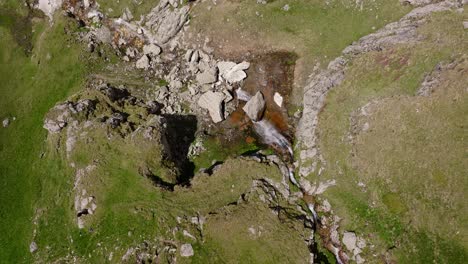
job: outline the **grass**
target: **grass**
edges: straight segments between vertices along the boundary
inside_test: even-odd
[[[120,17],[123,13],[126,8],[128,8],[132,14],[134,18],[132,19],[138,21],[142,15],[146,15],[149,11],[159,3],[159,0],[142,0],[138,1],[132,0],[122,0],[118,1],[112,0],[102,0],[98,2],[103,13],[107,14],[110,17]]]
[[[219,214],[213,217],[207,222],[206,229],[206,245],[202,248],[195,248],[197,253],[192,262],[195,263],[302,263],[309,258],[309,252],[307,246],[301,238],[308,235],[297,230],[294,225],[286,228],[287,224],[283,223],[266,207],[261,203],[249,202],[235,207],[229,207]],[[249,228],[255,230],[255,234],[250,233]],[[288,248],[288,253],[284,254],[284,248]]]
[[[65,177],[61,161],[41,160],[40,155],[44,147],[43,141],[47,132],[42,128],[43,116],[58,101],[66,97],[71,91],[75,91],[81,86],[86,69],[80,58],[80,46],[70,41],[69,47],[65,46],[63,41],[68,38],[63,32],[64,20],[58,19],[54,26],[44,40],[47,44],[47,49],[37,54],[33,49],[33,56],[38,60],[33,60],[25,54],[24,50],[12,37],[10,33],[14,24],[1,24],[0,29],[2,44],[0,50],[0,79],[3,84],[1,88],[0,111],[2,120],[7,117],[16,117],[9,127],[0,129],[0,170],[2,174],[1,185],[3,190],[0,195],[1,207],[0,213],[1,217],[0,259],[9,262],[30,262],[30,255],[26,253],[31,241],[33,208],[39,194],[52,186],[44,186],[44,178],[51,179],[51,184],[57,179]],[[47,52],[51,54],[51,60],[46,60]],[[53,198],[60,194],[55,192]],[[19,16],[11,19],[21,19]]]
[[[221,162],[225,160],[230,157],[234,157],[250,151],[258,150],[260,148],[253,143],[247,143],[243,141],[239,143],[234,145],[224,146],[218,138],[213,138],[209,137],[203,141],[203,146],[205,149],[205,151],[201,152],[200,155],[192,157],[192,161],[195,166],[195,172],[202,168],[210,168],[214,161]]]
[[[468,242],[465,238],[467,216],[464,191],[468,185],[464,175],[468,165],[463,159],[466,155],[463,123],[468,110],[466,92],[463,87],[466,82],[466,59],[459,67],[444,74],[438,89],[431,97],[414,97],[426,73],[431,72],[437,63],[451,61],[467,52],[461,25],[464,14],[447,13],[432,15],[428,23],[418,30],[426,38],[421,44],[403,45],[394,49],[366,54],[352,61],[343,84],[328,93],[326,105],[319,117],[319,131],[320,147],[327,162],[323,178],[336,178],[339,184],[324,195],[329,198],[336,213],[343,217],[342,229],[355,231],[359,234],[373,234],[368,239],[379,248],[392,248],[391,253],[399,263],[425,263],[434,261],[438,263],[462,263],[468,252]],[[370,116],[359,115],[361,107],[369,103]],[[369,130],[365,132],[358,129],[369,123]],[[365,183],[366,189],[358,187],[357,182]],[[377,255],[385,255],[385,251],[376,252]],[[351,128],[351,121],[357,128]]]

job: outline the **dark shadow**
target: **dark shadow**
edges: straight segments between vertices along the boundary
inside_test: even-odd
[[[195,134],[197,130],[197,120],[195,115],[168,115],[166,114],[162,116],[163,129],[162,132],[162,141],[164,148],[164,159],[173,163],[173,164],[177,170],[177,183],[183,185],[189,185],[190,181],[194,174],[195,165],[187,157],[190,145],[195,139]]]
[[[217,168],[225,162],[222,161],[216,161],[215,163],[208,168],[204,170],[204,172],[211,176]]]
[[[175,184],[171,183],[169,183],[165,181],[159,177],[155,175],[147,168],[141,169],[140,167],[139,173],[147,178],[152,181],[153,185],[159,188],[163,189],[167,191],[174,191],[174,188]]]

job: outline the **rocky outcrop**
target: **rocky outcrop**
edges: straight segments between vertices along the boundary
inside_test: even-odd
[[[243,109],[252,121],[256,122],[261,120],[262,119],[266,104],[262,93],[261,92],[257,92],[245,105]]]
[[[162,0],[156,7],[152,9],[150,13],[146,17],[146,21],[145,26],[151,31],[154,42],[162,44],[166,43],[178,33],[188,19],[189,6],[187,5],[180,8],[171,4],[170,0]]]

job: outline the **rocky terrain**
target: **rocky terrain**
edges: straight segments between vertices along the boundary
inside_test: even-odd
[[[466,151],[467,76],[465,1],[255,1],[161,1],[30,0],[20,3],[0,0],[2,48],[0,73],[5,84],[5,100],[0,103],[2,123],[1,166],[4,176],[1,214],[5,236],[0,241],[0,258],[7,262],[76,263],[462,263],[468,254],[465,223]]]

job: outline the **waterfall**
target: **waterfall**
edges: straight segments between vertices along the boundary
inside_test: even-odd
[[[253,122],[256,133],[262,138],[265,144],[271,145],[275,145],[281,148],[282,149],[287,150],[290,155],[293,156],[293,151],[290,143],[277,129],[277,128],[268,121],[264,119],[262,120],[257,122]]]

